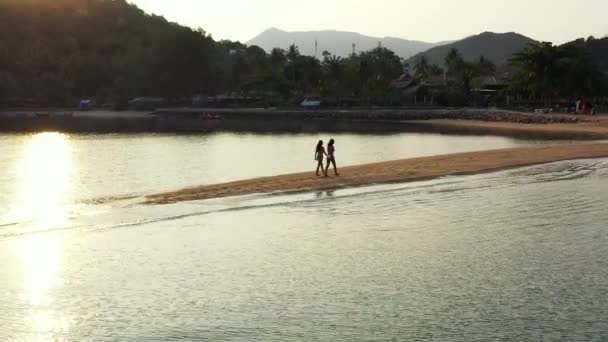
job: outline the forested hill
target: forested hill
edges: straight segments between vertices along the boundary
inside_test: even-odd
[[[506,64],[512,55],[522,50],[529,44],[538,44],[540,43],[532,39],[516,33],[500,33],[484,32],[484,33],[466,38],[462,40],[449,44],[436,47],[411,58],[414,62],[424,56],[430,64],[444,65],[446,57],[450,50],[454,49],[458,50],[466,61],[473,61],[482,56],[497,65],[502,65]]]
[[[301,54],[297,46],[265,52],[262,48],[228,41],[215,41],[204,32],[169,22],[162,17],[147,14],[125,0],[0,0],[0,107],[41,106],[74,106],[80,99],[93,98],[97,104],[110,104],[124,108],[128,100],[137,97],[162,97],[177,103],[184,101],[196,94],[212,95],[236,92],[256,94],[255,98],[272,98],[273,103],[295,103],[304,96],[353,96],[367,103],[387,103],[390,96],[400,97],[389,84],[404,72],[404,65],[399,57],[387,48],[376,48],[372,51],[362,51],[348,58],[325,54],[319,59]]]
[[[475,80],[496,74],[496,64],[504,64],[514,53],[512,91],[527,99],[541,99],[546,102],[557,96],[595,96],[608,94],[608,82],[602,70],[608,70],[608,39],[578,40],[563,46],[541,44],[520,35],[487,33],[427,51],[428,60],[423,58],[407,63],[385,45],[342,58],[333,51],[319,54],[318,58],[302,54],[296,45],[265,52],[262,48],[228,41],[215,41],[202,30],[196,30],[169,22],[162,17],[147,14],[125,0],[0,0],[0,107],[45,106],[75,106],[79,99],[92,98],[98,104],[110,104],[123,109],[129,99],[148,96],[165,98],[172,104],[186,102],[195,94],[210,95],[233,93],[245,94],[261,103],[254,104],[297,105],[303,97],[313,96],[331,100],[338,104],[397,105],[414,102],[417,97],[432,96],[441,104],[459,106],[475,103]],[[401,89],[442,77],[445,82],[432,89],[420,87],[406,93]],[[535,43],[517,54],[527,43]]]
[[[212,91],[220,85],[208,81],[214,73],[219,73],[213,60],[217,60],[220,46],[202,31],[197,31],[168,22],[162,17],[149,15],[123,0],[1,0],[0,5],[0,99],[6,102],[26,101],[34,103],[61,104],[73,104],[79,98],[91,97],[121,99],[137,95],[177,95]]]
[[[590,57],[594,63],[600,67],[603,71],[608,72],[608,35],[606,37],[599,39],[590,36],[587,40],[583,39],[579,39],[564,45],[568,46],[573,46],[586,52]]]
[[[354,43],[356,51],[365,51],[373,49],[380,45],[392,50],[399,56],[407,59],[414,55],[440,45],[447,44],[450,42],[436,43],[432,43],[388,37],[382,38],[372,37],[353,32],[337,31],[333,30],[315,31],[289,32],[281,30],[275,28],[271,28],[263,32],[248,42],[248,44],[260,46],[269,52],[274,48],[281,48],[286,49],[293,44],[299,46],[301,53],[305,55],[314,56],[316,47],[317,56],[321,56],[322,51],[327,51],[337,56],[346,57],[352,53]]]

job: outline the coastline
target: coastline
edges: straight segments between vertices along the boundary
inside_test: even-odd
[[[427,109],[354,109],[350,110],[254,109],[241,108],[225,109],[183,109],[177,108],[146,112],[116,112],[99,110],[86,112],[54,111],[0,111],[0,132],[15,133],[30,133],[50,131],[70,133],[178,133],[188,134],[218,132],[277,133],[338,133],[342,132],[384,134],[409,132],[422,133],[438,133],[472,135],[528,136],[532,138],[569,139],[608,139],[608,116],[593,116],[558,114],[538,114],[500,110],[467,108]]]
[[[256,194],[261,193],[289,193],[313,191],[323,191],[347,187],[352,187],[395,182],[406,182],[426,180],[447,176],[476,174],[569,160],[600,158],[608,158],[608,143],[597,143],[593,144],[583,144],[531,147],[454,154],[399,160],[345,167],[340,169],[341,177],[318,177],[312,172],[308,172],[252,179],[190,188],[177,191],[151,195],[146,197],[144,204],[154,205]]]
[[[574,139],[589,140],[608,139],[608,116],[584,116],[585,121],[577,123],[532,124],[510,122],[493,122],[473,120],[429,120],[409,121],[410,124],[422,131],[438,133],[447,133],[469,135],[495,135],[517,137],[535,137],[547,139]]]

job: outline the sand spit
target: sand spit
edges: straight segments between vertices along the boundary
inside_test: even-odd
[[[330,173],[330,177],[318,177],[312,172],[266,177],[190,188],[177,191],[152,195],[146,198],[146,204],[162,204],[264,193],[286,193],[329,190],[340,188],[369,185],[382,183],[416,181],[451,175],[463,175],[494,171],[567,160],[608,157],[608,143],[596,143],[594,144],[583,144],[531,147],[464,153],[408,159],[361,165],[342,168],[340,177],[335,177]],[[311,165],[312,171],[315,165]]]

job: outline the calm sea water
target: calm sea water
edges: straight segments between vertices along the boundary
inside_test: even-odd
[[[483,175],[287,196],[260,195],[162,206],[139,206],[143,194],[189,186],[314,168],[313,151],[317,136],[215,134],[207,136],[140,135],[70,136],[49,133],[37,135],[0,135],[0,302],[0,341],[490,341],[603,341],[608,339],[608,160],[580,160]],[[417,156],[526,145],[539,142],[493,137],[467,137],[407,134],[382,136],[334,135],[341,165]]]

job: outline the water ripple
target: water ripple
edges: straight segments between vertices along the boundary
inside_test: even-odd
[[[607,161],[574,161],[481,175],[339,190],[331,193],[276,196],[259,195],[170,205],[163,208],[133,205],[130,200],[91,205],[88,215],[75,215],[63,234],[25,232],[17,239],[0,236],[0,266],[5,276],[0,278],[0,340],[130,341],[272,341],[295,340],[336,341],[415,341],[562,340],[575,341],[608,339],[608,232],[605,228],[608,187]],[[19,233],[19,226],[2,227],[3,234]]]

